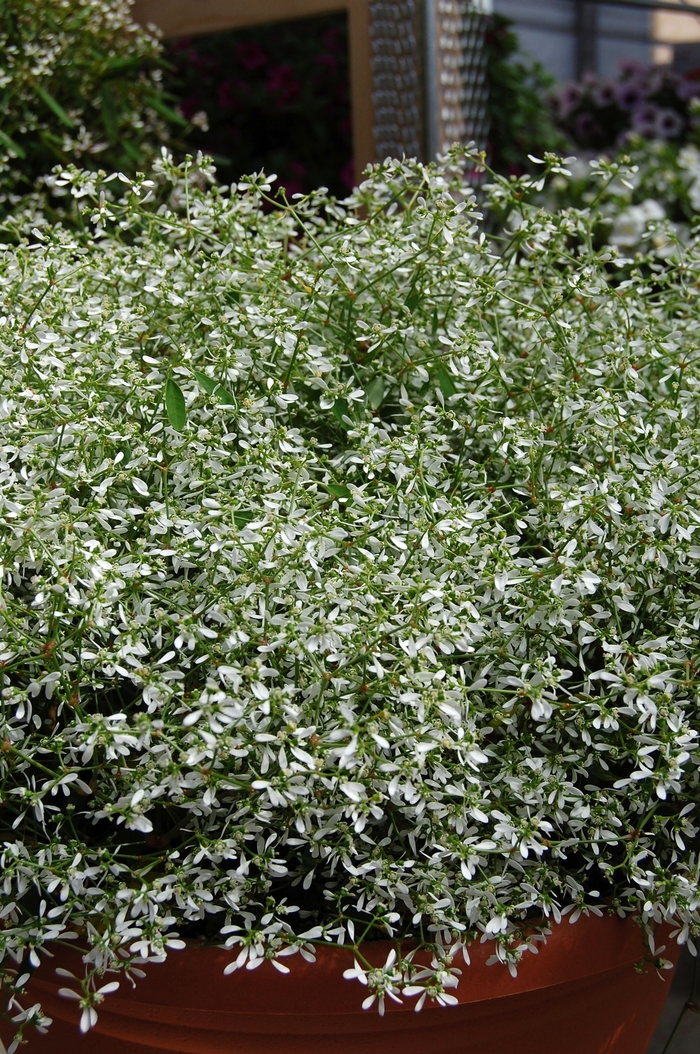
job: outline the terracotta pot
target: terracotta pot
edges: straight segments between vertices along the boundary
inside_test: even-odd
[[[427,1005],[415,1014],[413,999],[400,1006],[390,1004],[384,1017],[359,1006],[367,990],[341,976],[352,963],[352,954],[343,949],[320,948],[316,965],[297,956],[285,960],[292,972],[283,976],[267,962],[254,971],[241,970],[226,978],[222,971],[233,955],[215,947],[194,946],[170,955],[165,964],[152,966],[134,990],[124,984],[100,1006],[98,1026],[85,1036],[78,1034],[76,1005],[57,996],[57,989],[67,983],[52,974],[56,964],[78,971],[77,953],[64,951],[41,967],[32,983],[32,1000],[40,1000],[54,1022],[47,1036],[34,1034],[25,1050],[34,1054],[147,1054],[169,1051],[183,1054],[445,1054],[644,1054],[669,991],[672,971],[665,971],[662,979],[651,966],[634,970],[645,953],[638,927],[630,920],[591,917],[557,926],[538,955],[526,954],[514,980],[505,967],[484,965],[492,950],[487,944],[471,948],[472,966],[463,968],[458,1006],[445,1008]],[[367,945],[367,959],[378,965],[384,962],[391,944]],[[677,945],[668,941],[667,956],[677,958]]]

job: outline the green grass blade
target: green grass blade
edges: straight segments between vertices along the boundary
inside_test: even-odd
[[[26,158],[26,153],[23,148],[14,142],[10,137],[0,130],[0,143],[15,154],[18,158],[22,159]]]
[[[36,94],[52,111],[59,120],[63,124],[70,128],[74,128],[74,123],[65,110],[51,94],[40,85],[35,83],[33,86]]]

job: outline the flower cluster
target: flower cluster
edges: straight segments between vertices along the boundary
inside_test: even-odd
[[[87,975],[68,983],[88,1029],[117,969],[132,971],[197,935],[231,948],[231,970],[298,951],[309,957],[319,941],[353,946],[368,1007],[395,998],[452,1002],[459,954],[474,940],[493,941],[494,959],[515,969],[538,927],[589,911],[635,912],[650,929],[665,919],[691,944],[700,929],[698,881],[700,561],[700,246],[692,239],[672,265],[648,255],[632,261],[592,237],[600,218],[592,207],[550,214],[526,203],[541,182],[497,179],[488,193],[519,221],[489,239],[462,176],[463,155],[456,148],[440,167],[388,161],[341,205],[319,192],[290,207],[262,174],[232,186],[207,188],[209,169],[162,159],[147,180],[65,170],[57,179],[81,206],[84,227],[40,226],[0,254],[0,516],[0,793],[3,991],[18,1029],[43,1018],[22,999],[23,984],[52,941],[81,940]],[[363,942],[381,936],[399,942],[382,970],[363,960]],[[433,950],[433,966],[413,964],[403,939]]]
[[[648,139],[677,140],[684,138],[695,123],[688,103],[700,94],[700,83],[697,79],[680,75],[661,67],[649,69],[635,62],[621,63],[619,76],[615,78],[600,78],[591,74],[585,76],[581,82],[568,84],[559,91],[555,100],[555,111],[560,125],[578,147],[596,150],[605,149],[625,143],[631,132]]]
[[[597,163],[571,159],[567,174],[559,174],[541,198],[549,209],[556,209],[573,205],[582,206],[595,202],[605,220],[605,226],[597,234],[628,253],[653,251],[663,258],[676,255],[676,244],[687,242],[700,209],[700,151],[692,139],[683,145],[658,140],[650,141],[633,134],[625,151],[617,154],[626,173],[601,185]]]

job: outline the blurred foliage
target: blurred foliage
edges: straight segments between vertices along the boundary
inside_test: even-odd
[[[549,100],[555,82],[541,64],[520,54],[518,38],[509,19],[495,13],[491,18],[486,34],[489,122],[489,163],[494,170],[502,174],[521,175],[528,166],[527,156],[531,154],[541,157],[544,152],[560,152],[566,150],[567,142],[563,134],[556,126]]]
[[[28,193],[57,164],[75,162],[85,168],[132,172],[147,165],[161,146],[171,142],[171,128],[188,123],[175,111],[162,83],[161,45],[157,35],[133,22],[130,2],[117,0],[0,0],[0,208],[7,207],[16,195]]]
[[[180,110],[194,126],[188,140],[192,147],[214,156],[219,176],[224,182],[237,181],[242,174],[262,170],[275,173],[288,193],[305,192],[322,185],[343,197],[353,187],[353,171],[346,15],[334,15],[252,27],[170,42],[165,53],[173,70],[164,81],[170,91],[181,96]]]

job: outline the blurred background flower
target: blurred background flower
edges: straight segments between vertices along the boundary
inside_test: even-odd
[[[588,72],[580,81],[564,85],[551,97],[557,124],[571,140],[573,146],[590,150],[605,150],[624,145],[632,132],[650,139],[681,140],[692,125],[688,102],[698,94],[700,86],[693,77],[662,68],[647,68],[636,62],[622,62],[616,77],[598,77]]]

